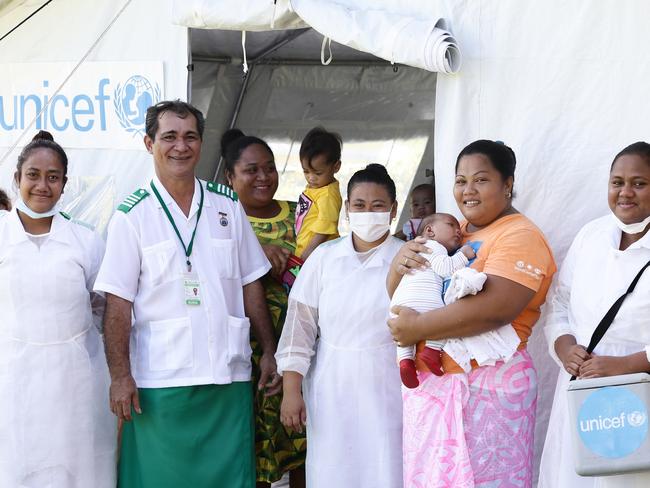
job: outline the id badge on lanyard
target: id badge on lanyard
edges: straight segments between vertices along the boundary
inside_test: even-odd
[[[192,253],[194,241],[202,211],[204,199],[204,189],[199,181],[200,199],[195,227],[188,245],[186,245],[182,237],[170,212],[153,182],[151,180],[150,185],[156,197],[161,205],[185,252],[187,270],[182,276],[183,288],[185,304],[189,306],[197,306],[201,305],[201,286],[197,273],[193,272],[190,258]]]
[[[183,278],[184,296],[185,304],[189,306],[197,306],[201,305],[201,286],[200,281],[198,277],[195,273],[183,273],[182,280]]]

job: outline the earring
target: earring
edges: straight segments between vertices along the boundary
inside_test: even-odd
[[[509,190],[506,194],[506,198],[511,198],[512,196],[512,194]]]

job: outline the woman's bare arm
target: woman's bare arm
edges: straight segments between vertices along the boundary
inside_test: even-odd
[[[400,282],[403,276],[415,269],[421,269],[429,266],[428,261],[419,254],[421,252],[430,254],[431,250],[423,244],[427,240],[422,237],[416,237],[416,239],[406,242],[400,249],[391,263],[386,280],[386,285],[388,293],[391,298]]]

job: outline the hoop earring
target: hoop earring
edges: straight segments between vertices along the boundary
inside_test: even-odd
[[[507,192],[506,194],[506,198],[510,199],[512,197],[512,193],[511,192]]]

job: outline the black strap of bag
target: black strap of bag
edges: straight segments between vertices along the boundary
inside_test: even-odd
[[[612,323],[624,301],[629,294],[633,292],[639,280],[644,272],[650,265],[650,261],[648,261],[638,273],[629,286],[626,292],[621,296],[615,302],[605,315],[596,328],[593,333],[586,351],[591,354],[606,332]],[[570,380],[571,381],[575,380],[577,376],[572,376]]]

